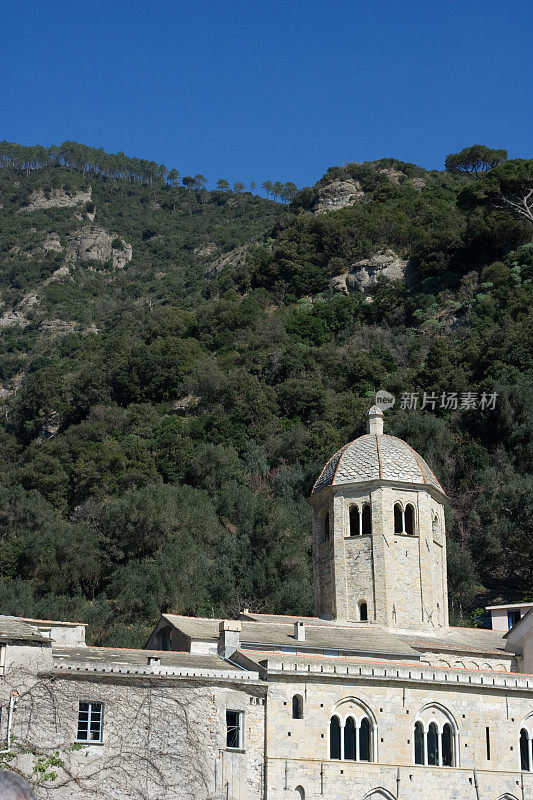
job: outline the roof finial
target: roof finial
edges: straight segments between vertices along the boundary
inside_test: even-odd
[[[384,418],[383,412],[377,405],[373,405],[367,413],[367,433],[379,435],[383,434]]]

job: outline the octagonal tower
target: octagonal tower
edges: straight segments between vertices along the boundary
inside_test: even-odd
[[[422,457],[403,440],[383,433],[383,411],[374,405],[367,414],[367,433],[346,445],[328,461],[314,485],[310,500],[313,510],[313,559],[316,614],[325,618],[373,623],[398,630],[429,630],[446,628],[448,623],[445,528],[443,502],[446,496],[439,482]]]

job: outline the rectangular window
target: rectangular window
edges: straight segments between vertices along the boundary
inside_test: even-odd
[[[512,610],[514,611],[509,611],[507,612],[508,620],[508,626],[509,630],[519,621],[521,617],[520,614],[520,610]]]
[[[99,702],[80,702],[79,707],[78,720],[77,741],[101,742],[103,738],[103,704]]]
[[[490,730],[488,726],[486,728],[486,754],[487,760],[490,760],[491,756],[490,749]]]
[[[242,724],[243,712],[240,711],[226,710],[226,747],[232,749],[243,749],[243,737]]]

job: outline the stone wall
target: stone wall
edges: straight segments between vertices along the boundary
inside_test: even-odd
[[[302,786],[306,797],[348,798],[352,800],[363,800],[374,788],[383,787],[394,798],[416,800],[498,800],[506,791],[519,800],[533,798],[533,774],[519,773],[519,740],[520,723],[532,708],[531,696],[526,692],[511,692],[506,696],[500,692],[468,687],[410,686],[383,682],[371,684],[340,682],[330,685],[301,677],[297,680],[272,685],[269,692],[267,714],[267,767],[269,800],[294,798],[296,786]],[[434,704],[447,710],[457,727],[457,767],[427,767],[414,765],[414,724],[420,711],[429,704]],[[357,713],[362,707],[375,722],[375,763],[329,760],[329,720],[333,712],[342,716]],[[304,699],[304,719],[291,719],[291,700],[294,693],[301,693]],[[488,726],[490,742],[490,761],[487,757],[486,730]],[[521,795],[522,779],[526,788]],[[480,793],[476,797],[475,780]]]
[[[265,686],[210,680],[98,676],[86,676],[82,674],[70,676],[43,675],[35,681],[30,690],[22,691],[16,707],[13,730],[15,751],[27,745],[44,755],[58,751],[66,763],[58,772],[58,778],[48,785],[55,787],[51,796],[44,786],[36,790],[37,799],[53,797],[59,800],[85,800],[95,792],[97,797],[107,800],[203,800],[217,796],[228,796],[238,800],[259,800],[262,796],[264,753]],[[77,731],[79,701],[102,702],[104,707],[103,741],[72,750]],[[244,716],[244,747],[242,751],[229,750],[226,746],[226,709],[241,711]],[[32,772],[33,756],[21,753],[12,764],[28,775]],[[19,685],[16,675],[11,675],[9,682],[1,687],[4,708],[7,701],[8,690]]]

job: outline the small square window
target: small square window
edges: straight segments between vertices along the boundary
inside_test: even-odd
[[[80,702],[78,716],[77,741],[92,742],[101,742],[103,738],[103,704],[99,702]]]
[[[226,747],[230,749],[243,749],[243,734],[242,725],[243,713],[240,711],[226,710]]]

